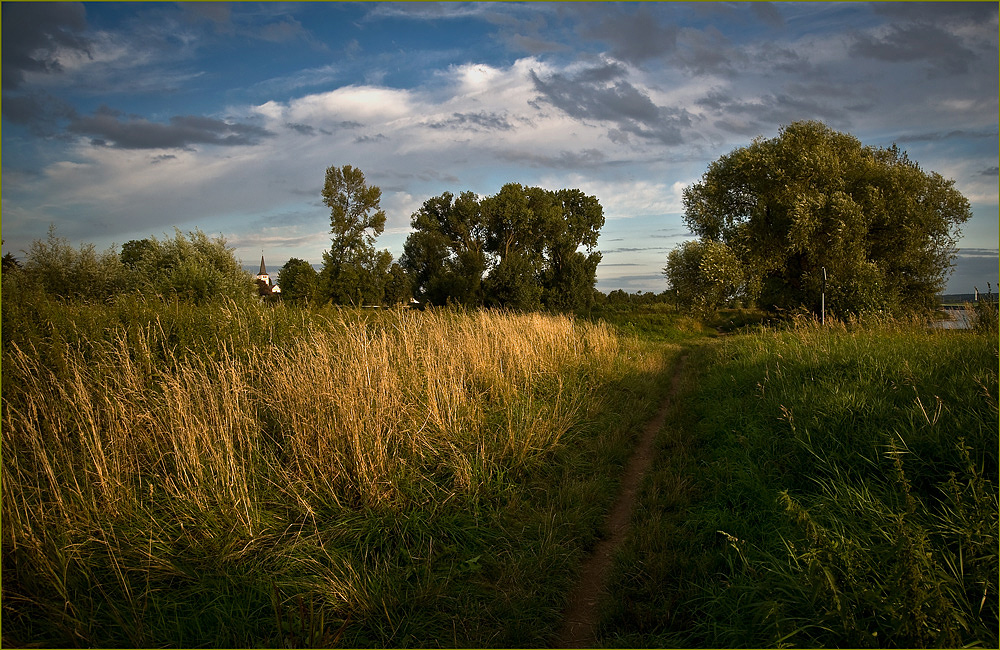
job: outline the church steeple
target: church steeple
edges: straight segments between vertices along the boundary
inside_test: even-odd
[[[280,287],[274,283],[267,272],[263,254],[262,254],[259,274],[256,277],[259,295],[263,297],[268,297],[280,293]]]

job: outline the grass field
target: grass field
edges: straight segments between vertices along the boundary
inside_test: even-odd
[[[697,349],[684,394],[662,435],[656,469],[647,478],[628,542],[620,552],[602,623],[603,644],[622,647],[928,647],[997,646],[997,389],[997,335],[939,331],[890,323],[826,327],[806,322],[796,326],[728,337]]]
[[[107,306],[43,301],[5,307],[3,374],[3,630],[4,644],[128,646],[542,646],[554,632],[576,564],[600,533],[600,524],[637,431],[655,406],[676,347],[621,338],[609,326],[534,314],[320,310],[221,303],[199,306],[122,298]]]
[[[599,643],[621,647],[910,646],[997,645],[997,334],[931,330],[919,323],[762,324],[761,314],[725,313],[707,325],[665,310],[617,314],[608,320],[494,312],[308,309],[217,301],[199,305],[122,296],[101,305],[51,300],[5,301],[3,312],[3,643],[10,646],[359,647],[537,647],[551,644],[582,560],[604,534],[602,525],[639,432],[660,404],[680,353],[687,354],[683,379],[604,599]]]

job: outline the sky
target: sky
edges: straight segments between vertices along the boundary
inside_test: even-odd
[[[381,190],[387,225],[376,245],[400,257],[412,216],[425,200],[445,192],[493,195],[508,181],[551,189],[575,188],[600,199],[606,219],[599,241],[598,289],[660,292],[668,287],[662,273],[669,251],[692,236],[683,222],[682,190],[699,180],[713,160],[798,120],[817,120],[875,147],[901,146],[922,168],[949,177],[972,204],[973,218],[962,227],[959,256],[945,291],[964,293],[998,283],[998,3],[602,3],[324,3],[2,3],[2,250],[23,259],[25,250],[54,226],[57,236],[102,250],[144,237],[172,237],[175,229],[223,236],[243,263],[253,268],[263,253],[272,274],[292,256],[318,264],[330,243],[329,211],[320,198],[326,167],[353,165]]]

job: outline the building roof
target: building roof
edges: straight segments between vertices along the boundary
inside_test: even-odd
[[[267,275],[267,273],[264,261],[264,256],[262,255],[260,268],[259,275]]]

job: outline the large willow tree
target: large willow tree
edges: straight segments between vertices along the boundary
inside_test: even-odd
[[[702,241],[723,243],[738,259],[747,296],[766,309],[790,309],[802,306],[818,311],[823,283],[822,268],[827,270],[827,306],[841,314],[880,310],[903,312],[928,308],[941,291],[955,255],[960,225],[972,216],[968,200],[954,188],[954,181],[923,170],[898,147],[878,148],[864,145],[852,135],[839,133],[818,122],[798,122],[782,128],[777,137],[757,140],[712,162],[700,181],[684,190],[685,222]]]

